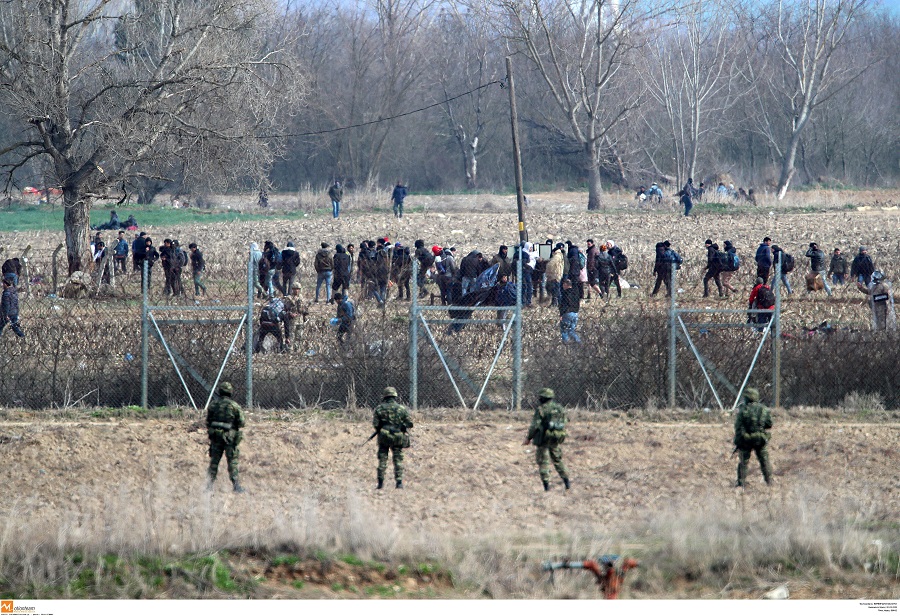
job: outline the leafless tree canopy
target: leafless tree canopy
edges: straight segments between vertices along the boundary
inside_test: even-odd
[[[400,178],[414,190],[508,189],[512,175],[506,95],[496,83],[505,78],[504,57],[512,56],[516,77],[527,189],[588,187],[588,208],[602,207],[604,187],[719,179],[781,195],[796,184],[894,185],[899,174],[900,21],[876,0],[483,0],[366,0],[362,2],[275,0],[13,0],[0,5],[0,155],[8,191],[30,185],[62,188],[65,197],[70,269],[81,264],[89,203],[98,196],[120,197],[123,190],[145,202],[160,190],[226,190],[239,182],[291,190],[307,185],[324,190],[336,178],[348,186],[389,185]]]

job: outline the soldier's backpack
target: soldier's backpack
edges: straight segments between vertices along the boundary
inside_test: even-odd
[[[623,271],[627,270],[628,266],[628,257],[624,253],[620,252],[614,256],[614,260],[617,271]]]
[[[564,410],[560,405],[553,403],[550,409],[543,418],[542,425],[542,429],[543,433],[541,441],[541,446],[550,446],[564,443],[566,435],[566,419]]]
[[[578,255],[579,262],[580,266],[581,269],[585,269],[587,261],[585,253],[579,250]]]
[[[773,292],[770,287],[763,285],[757,292],[756,300],[757,308],[762,309],[767,309],[773,307],[775,304],[775,297]]]
[[[260,322],[263,323],[276,324],[281,321],[284,310],[284,302],[280,299],[274,299],[265,305],[262,310],[260,316]]]
[[[793,256],[785,252],[782,252],[782,273],[789,273],[793,271],[795,267],[795,261]]]
[[[726,256],[727,262],[725,270],[729,272],[738,271],[740,265],[740,261],[738,256],[735,251],[727,251]]]

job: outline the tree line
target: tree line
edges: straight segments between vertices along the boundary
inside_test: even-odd
[[[588,209],[601,208],[608,187],[631,188],[656,181],[678,187],[689,177],[710,181],[722,179],[782,196],[797,184],[893,185],[897,180],[900,125],[900,26],[897,16],[874,0],[366,0],[360,2],[267,0],[19,0],[0,4],[0,126],[0,169],[10,199],[26,185],[62,190],[70,272],[80,268],[86,255],[88,214],[95,199],[118,198],[147,203],[158,193],[223,192],[237,187],[269,190],[325,189],[335,178],[352,187],[386,187],[401,178],[414,191],[501,190],[511,186],[510,128],[504,58],[512,57],[516,80],[526,181],[530,189],[588,187]]]

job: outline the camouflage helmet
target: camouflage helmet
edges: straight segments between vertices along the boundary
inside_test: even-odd
[[[397,391],[394,387],[388,386],[383,391],[383,398],[385,399],[390,398],[394,398],[398,397]]]
[[[223,382],[219,384],[218,392],[220,396],[231,396],[233,392],[233,387],[230,382]]]
[[[546,400],[554,399],[555,395],[554,391],[550,388],[545,387],[541,389],[538,393],[538,397],[542,399],[548,399]]]
[[[747,400],[751,402],[755,402],[759,401],[760,397],[759,391],[755,388],[750,387],[745,389],[744,392],[743,397]]]

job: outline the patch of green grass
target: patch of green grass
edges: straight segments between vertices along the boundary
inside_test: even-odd
[[[403,575],[407,574],[409,571],[409,567],[404,564],[400,564],[397,568],[397,570],[398,574]]]
[[[352,566],[362,566],[365,564],[363,560],[354,555],[343,555],[338,557],[340,561]]]
[[[345,589],[343,585],[339,583],[333,583],[331,586],[331,590],[335,592],[340,592],[344,590]]]
[[[272,559],[271,564],[273,567],[284,566],[292,566],[300,562],[300,558],[294,555],[279,555]]]
[[[305,582],[302,580],[294,580],[292,583],[292,587],[296,589],[301,589],[305,586]]]
[[[93,589],[96,583],[96,576],[93,569],[82,569],[74,579],[69,584],[69,589],[72,594],[76,596],[83,597],[87,596],[90,590]]]
[[[373,585],[365,589],[365,593],[370,596],[376,595],[382,597],[391,597],[395,594],[393,589],[391,586],[383,585]]]

